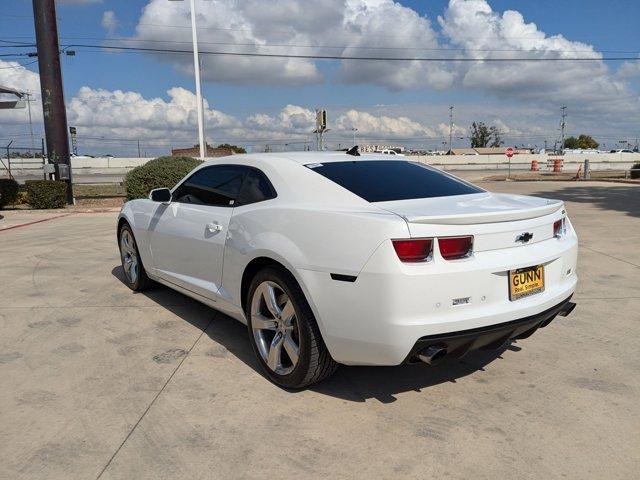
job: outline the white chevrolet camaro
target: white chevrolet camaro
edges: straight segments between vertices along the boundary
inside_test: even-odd
[[[354,151],[236,155],[202,163],[174,187],[153,190],[149,198],[126,202],[119,216],[117,230],[123,268],[129,287],[141,291],[155,281],[194,298],[248,325],[249,340],[268,378],[283,387],[300,388],[330,376],[338,365],[396,365],[415,361],[433,365],[446,357],[458,358],[475,349],[498,349],[510,340],[525,338],[560,315],[567,316],[576,305],[570,301],[576,286],[577,237],[561,201],[526,196],[491,193],[441,171],[401,156],[358,154]]]

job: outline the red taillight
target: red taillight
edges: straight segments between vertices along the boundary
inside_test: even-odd
[[[561,219],[554,222],[553,227],[554,237],[559,237],[563,235],[564,231],[564,219]]]
[[[401,261],[406,262],[417,262],[426,260],[432,253],[433,239],[427,239],[401,240],[392,240],[393,245],[396,252]]]
[[[465,236],[461,237],[457,237],[439,238],[438,241],[440,252],[443,258],[447,260],[452,260],[467,257],[471,252],[473,245],[473,236]]]

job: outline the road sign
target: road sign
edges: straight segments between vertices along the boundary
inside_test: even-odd
[[[514,151],[512,147],[508,147],[505,152],[507,157],[510,158],[514,155]]]

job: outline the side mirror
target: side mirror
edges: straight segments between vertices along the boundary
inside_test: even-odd
[[[170,189],[166,188],[159,188],[151,190],[149,197],[151,201],[165,203],[170,203],[172,199],[172,195]]]

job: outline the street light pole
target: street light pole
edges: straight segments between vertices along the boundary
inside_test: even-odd
[[[358,130],[358,129],[354,127],[353,129],[352,127],[353,135],[353,146],[357,145],[356,144],[356,133]]]
[[[199,58],[197,34],[195,0],[190,0],[190,8],[191,24],[193,48],[194,65],[196,96],[197,107],[198,127],[200,158],[204,159],[206,155],[205,151],[204,128],[204,120],[203,103],[201,91],[200,63]]]
[[[26,93],[28,109],[29,126],[30,130],[31,148],[33,150],[35,150],[35,146],[34,135],[32,118],[31,107],[31,93]]]
[[[564,155],[565,145],[565,128],[566,124],[565,119],[567,115],[566,114],[566,109],[567,107],[563,105],[561,108],[562,112],[561,118],[562,118],[560,126],[561,128],[561,154]]]
[[[449,140],[449,154],[452,154],[452,141],[453,121],[453,106],[449,106],[450,111]]]
[[[203,102],[201,91],[200,66],[198,49],[197,32],[196,21],[195,0],[190,0],[192,34],[193,46],[196,92],[197,103],[198,125],[198,131],[200,151],[200,158],[205,159],[204,121]]]

